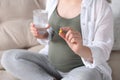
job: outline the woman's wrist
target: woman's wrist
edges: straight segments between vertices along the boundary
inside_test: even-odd
[[[92,53],[91,52],[90,48],[85,46],[81,45],[79,52],[77,54],[81,57],[85,59],[87,61],[91,63],[93,63]]]

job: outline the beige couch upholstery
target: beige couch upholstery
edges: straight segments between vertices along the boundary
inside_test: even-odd
[[[37,42],[35,38],[34,38],[30,32],[29,27],[31,21],[32,23],[32,12],[34,9],[43,8],[45,3],[42,1],[46,1],[44,0],[0,0],[0,60],[4,51],[11,49],[26,49],[31,51],[38,52],[43,46],[38,43]],[[109,61],[108,61],[113,71],[112,77],[113,75],[113,80],[120,80],[120,75],[119,77],[120,71],[120,63],[119,65],[120,57],[120,40],[119,42],[120,36],[119,37],[120,31],[120,5],[119,7],[120,1],[118,0],[114,0],[111,5],[112,7],[115,19],[115,42],[113,50],[111,54],[111,57]],[[4,70],[0,63],[0,80],[18,80],[9,73]]]
[[[33,15],[32,11],[35,9],[42,8],[44,8],[44,2],[42,2],[46,0],[0,0],[0,60],[2,55],[5,50],[13,49],[17,48],[18,49],[27,49],[29,50],[38,52],[39,49],[37,49],[42,47],[41,45],[40,47],[36,40],[31,33],[29,28],[30,26],[31,21],[32,23],[32,13]],[[10,74],[5,71],[1,65],[0,63],[0,80],[15,80]]]

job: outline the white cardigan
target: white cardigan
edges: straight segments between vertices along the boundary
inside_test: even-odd
[[[80,18],[81,22],[81,26],[83,41],[83,45],[89,47],[92,53],[93,61],[93,63],[90,63],[83,58],[82,59],[83,62],[86,67],[91,68],[97,68],[102,73],[104,73],[104,80],[112,80],[111,75],[111,69],[107,63],[108,58],[109,60],[111,50],[113,45],[114,38],[113,37],[113,17],[111,9],[109,5],[106,1],[107,0],[84,0],[82,1],[81,10],[81,14]],[[49,18],[56,7],[58,2],[58,0],[47,0],[47,4],[46,9],[48,12]],[[44,49],[39,52],[41,53],[48,53],[48,51],[49,43]],[[46,42],[50,42],[49,41],[48,39],[47,41],[38,39],[38,40],[41,44]],[[49,29],[49,34],[51,31],[51,29]]]

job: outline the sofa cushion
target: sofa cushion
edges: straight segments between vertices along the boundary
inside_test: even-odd
[[[109,63],[112,69],[112,74],[113,80],[120,80],[120,75],[119,77],[120,73],[120,51],[112,51],[111,57],[110,58]]]
[[[111,6],[113,11],[114,21],[114,34],[115,40],[113,48],[113,50],[120,50],[120,1],[118,0],[113,0]]]
[[[33,47],[32,47],[28,49],[28,51],[37,52],[37,53],[42,49],[44,48],[44,45],[38,45]]]
[[[16,78],[9,73],[5,71],[1,70],[0,71],[0,80],[20,80]]]
[[[0,70],[3,70],[3,68],[1,64],[1,59],[3,52],[4,51],[0,51]]]
[[[21,48],[29,48],[33,46],[38,45],[38,43],[35,37],[34,38],[30,31],[30,24],[31,20],[21,19],[17,20],[16,18],[15,20],[7,21],[1,24],[0,25],[0,61],[1,61],[1,57],[4,50],[13,49],[18,48],[16,49]],[[3,67],[2,67],[0,62],[0,69],[3,69]]]
[[[38,44],[36,40],[36,38],[34,38],[30,31],[30,22],[32,21],[28,20],[20,19],[19,20],[15,20],[7,21],[1,24],[0,25],[0,50],[4,50],[16,48],[27,48],[35,45]]]
[[[0,23],[3,22],[14,19],[22,18],[27,19],[32,18],[32,12],[34,9],[43,8],[44,6],[43,5],[43,1],[45,0],[0,0]]]
[[[34,9],[43,8],[44,8],[44,4],[45,0],[11,0],[13,1],[9,0],[0,0],[0,50],[5,50],[15,48],[23,48],[30,47],[37,44],[36,40],[32,35],[30,32],[30,28],[29,30],[30,24],[29,26],[30,22],[29,19],[32,19],[32,15],[34,15],[32,13]]]
[[[30,31],[29,27],[30,27],[29,23],[33,21],[29,20],[33,18],[32,17],[33,13],[31,12],[35,9],[42,8],[46,7],[44,6],[45,4],[45,0],[0,0],[0,59],[1,61],[1,57],[4,50],[6,50],[16,48],[28,48],[39,44],[37,43],[36,38],[34,38]],[[0,69],[3,69],[1,65],[0,63]],[[7,80],[9,79],[4,79]]]

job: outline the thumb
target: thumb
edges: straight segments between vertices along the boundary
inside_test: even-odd
[[[50,25],[48,23],[46,26],[46,29],[50,28]]]
[[[60,30],[59,32],[59,36],[65,40],[65,33],[61,32]]]

